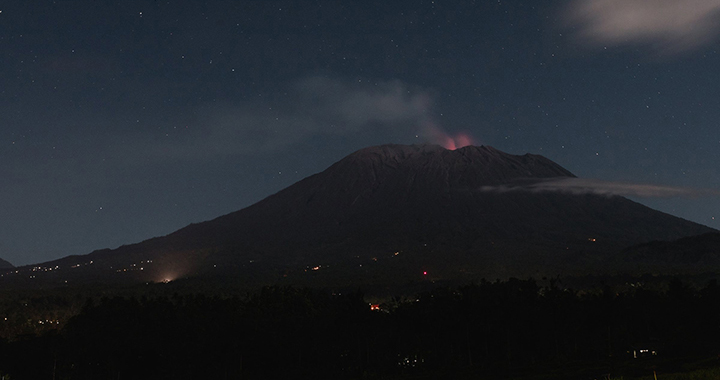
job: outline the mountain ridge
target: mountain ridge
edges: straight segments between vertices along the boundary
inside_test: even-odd
[[[13,268],[14,268],[14,265],[13,265],[9,262],[1,258],[0,259],[0,269]]]

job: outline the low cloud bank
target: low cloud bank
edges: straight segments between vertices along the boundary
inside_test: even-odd
[[[649,198],[666,198],[673,197],[692,198],[720,196],[720,191],[715,190],[645,184],[628,183],[576,178],[555,178],[541,181],[529,180],[521,183],[493,186],[483,186],[478,190],[488,192],[510,192],[519,191],[542,192],[559,192],[573,194],[594,194],[610,196],[614,195],[623,196],[631,196]]]

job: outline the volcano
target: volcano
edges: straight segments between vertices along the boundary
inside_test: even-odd
[[[100,282],[119,278],[147,281],[171,280],[180,276],[224,274],[261,283],[317,281],[330,283],[383,282],[486,277],[491,278],[623,271],[617,261],[605,259],[626,247],[657,240],[671,240],[715,231],[710,228],[651,209],[623,197],[593,194],[572,194],[563,192],[522,190],[524,185],[576,176],[545,157],[530,154],[512,155],[487,146],[471,146],[450,150],[434,145],[383,145],[363,149],[351,154],[320,173],[311,176],[247,208],[202,223],[192,224],[169,235],[135,244],[22,268],[18,272],[32,268],[50,281],[66,281],[77,273]],[[494,191],[508,186],[512,185],[515,191]]]

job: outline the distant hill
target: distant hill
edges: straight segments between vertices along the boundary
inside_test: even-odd
[[[81,256],[73,256],[34,266],[22,268],[27,272],[10,277],[33,283],[43,281],[156,281],[194,275],[228,276],[252,284],[274,283],[339,284],[394,284],[412,281],[434,281],[589,273],[623,271],[625,262],[607,259],[626,246],[707,233],[715,230],[649,208],[619,196],[532,191],[532,183],[575,176],[546,157],[531,154],[511,155],[487,146],[470,146],[451,151],[435,145],[385,145],[362,149],[342,159],[324,171],[307,178],[245,209],[202,223],[193,224],[164,237]],[[520,191],[499,191],[507,184]]]
[[[630,247],[622,251],[618,258],[622,265],[629,268],[635,268],[644,270],[648,273],[659,273],[666,274],[685,273],[704,269],[708,271],[718,271],[720,267],[720,232],[682,238],[672,241],[655,241]]]
[[[0,258],[0,269],[13,268],[15,267],[10,263]]]

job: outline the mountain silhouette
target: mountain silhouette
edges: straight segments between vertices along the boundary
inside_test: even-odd
[[[654,241],[626,248],[618,256],[624,266],[642,268],[648,273],[678,274],[685,273],[694,268],[703,268],[708,272],[720,267],[720,232],[687,237],[671,241]]]
[[[710,228],[657,211],[622,197],[593,194],[573,194],[557,191],[533,191],[533,183],[575,177],[572,173],[539,154],[511,155],[488,146],[468,146],[453,151],[434,145],[383,145],[362,149],[349,155],[322,172],[306,178],[246,208],[209,221],[190,225],[169,235],[114,249],[97,251],[87,255],[69,257],[34,266],[56,270],[42,270],[42,276],[58,281],[76,276],[73,272],[98,281],[121,279],[152,281],[195,275],[225,274],[245,279],[250,283],[272,283],[278,281],[357,283],[467,278],[590,273],[600,270],[609,272],[625,270],[614,260],[606,260],[610,254],[629,246],[657,240],[671,240],[715,231]]]
[[[0,258],[0,269],[14,268],[14,266],[10,263],[7,261]]]

